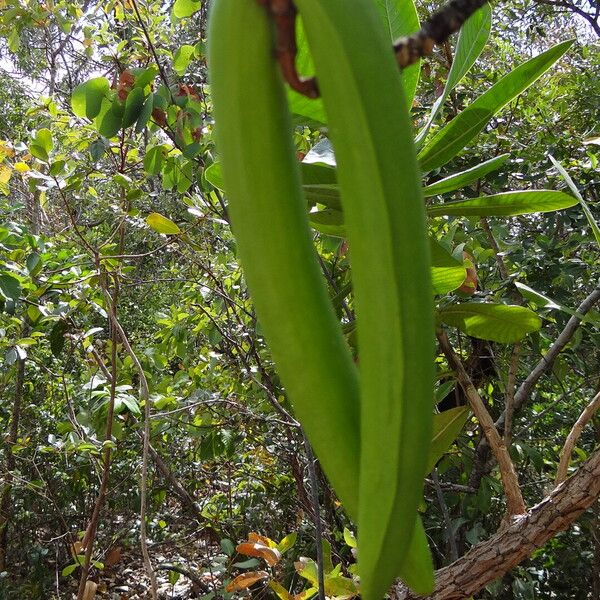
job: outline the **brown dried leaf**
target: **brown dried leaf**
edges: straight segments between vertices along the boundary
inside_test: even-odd
[[[270,548],[262,544],[250,542],[245,542],[236,546],[236,551],[239,553],[247,556],[263,558],[269,566],[275,566],[279,561],[282,555],[274,548]]]
[[[226,591],[229,593],[249,588],[250,586],[259,581],[268,578],[269,574],[264,571],[250,571],[237,576],[226,586]]]
[[[121,561],[122,555],[122,549],[120,546],[116,546],[109,551],[106,556],[104,562],[105,566],[112,566],[116,564]]]

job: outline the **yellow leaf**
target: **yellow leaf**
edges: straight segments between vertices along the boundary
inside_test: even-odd
[[[29,166],[26,163],[22,162],[18,162],[14,164],[14,168],[17,172],[22,173],[24,173],[30,170]]]
[[[2,140],[0,140],[0,158],[9,157],[9,158],[14,156],[15,152],[9,142]],[[0,8],[2,8],[1,5]]]
[[[181,231],[179,227],[172,221],[166,217],[158,213],[154,212],[149,215],[146,219],[147,224],[153,229],[159,233],[163,234],[172,235],[179,234]]]
[[[7,166],[3,164],[4,165],[0,165],[0,184],[7,184],[9,181],[11,177],[12,172],[10,168],[10,167]]]

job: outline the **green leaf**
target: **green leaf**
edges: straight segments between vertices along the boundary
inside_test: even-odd
[[[438,311],[438,319],[449,325],[456,327],[466,334],[477,338],[494,341],[501,343],[511,343],[519,341],[528,334],[541,329],[541,320],[534,312],[527,308],[519,306],[499,304],[469,303],[463,303],[449,306]]]
[[[224,184],[221,167],[220,163],[214,163],[204,170],[204,176],[206,180],[213,186],[220,191],[224,191]]]
[[[69,325],[63,320],[58,320],[55,324],[51,330],[49,336],[50,346],[52,354],[56,357],[61,353],[64,347],[65,341],[64,334],[68,331]]]
[[[61,574],[63,577],[67,577],[75,571],[80,565],[76,563],[68,565],[61,570]]]
[[[128,95],[126,101],[122,121],[122,127],[126,128],[134,124],[140,115],[144,104],[144,92],[142,88],[134,88]]]
[[[7,273],[2,273],[0,276],[0,293],[5,299],[9,299],[14,301],[18,300],[21,294],[21,286],[19,280],[12,276]]]
[[[432,206],[427,209],[429,216],[451,215],[456,216],[513,216],[539,212],[549,212],[568,208],[577,204],[577,199],[563,192],[548,190],[530,190],[528,191],[514,191],[468,200],[449,202],[439,205]]]
[[[556,161],[552,155],[548,155],[551,161],[560,174],[565,180],[567,184],[579,202],[591,228],[597,243],[600,247],[600,228],[591,211],[588,205],[579,191],[577,187],[567,172],[558,161]]]
[[[116,100],[112,101],[106,100],[103,103],[101,111],[95,121],[98,132],[106,138],[111,138],[115,136],[121,128],[124,109],[124,104]]]
[[[348,528],[344,527],[343,534],[345,543],[351,548],[357,548],[357,540],[355,536]]]
[[[456,289],[461,286],[466,277],[466,270],[463,263],[455,258],[442,246],[434,239],[430,237],[431,267],[432,285],[434,294],[445,294]]]
[[[308,217],[309,217],[310,224],[313,228],[322,233],[338,237],[345,237],[344,218],[343,214],[340,210],[326,209],[325,210],[309,213]]]
[[[42,267],[42,263],[40,255],[36,252],[32,252],[27,258],[26,261],[26,265],[29,272],[31,276],[35,277],[40,271]]]
[[[76,87],[73,92],[71,99],[71,106],[75,115],[81,117],[86,117],[91,120],[95,118],[100,113],[102,102],[109,92],[110,86],[108,79],[104,77],[98,77],[90,80]]]
[[[420,24],[418,14],[413,0],[376,0],[375,2],[384,20],[385,26],[390,38],[390,42],[394,42],[399,38],[409,35],[420,29]],[[401,75],[408,108],[412,107],[416,89],[419,80],[420,72],[420,60],[416,63],[402,70]]]
[[[325,592],[327,598],[350,598],[355,596],[359,593],[357,587],[353,580],[340,574],[331,575],[325,576],[324,581]]]
[[[309,205],[322,204],[326,207],[340,211],[341,209],[341,204],[339,188],[338,184],[309,184],[303,186],[304,193]]]
[[[224,538],[220,540],[220,544],[221,548],[226,555],[232,557],[235,553],[235,546],[232,541],[228,538]]]
[[[188,45],[182,45],[176,52],[174,56],[173,63],[173,68],[179,76],[183,76],[185,73],[190,63],[194,56],[194,46]]]
[[[433,435],[429,455],[429,459],[427,465],[426,474],[430,473],[438,462],[452,445],[460,433],[468,419],[470,412],[467,406],[453,408],[434,415],[433,422]]]
[[[98,161],[102,156],[106,150],[106,145],[102,139],[98,139],[91,144],[89,148],[91,157],[93,161]]]
[[[181,233],[180,229],[174,222],[169,219],[158,213],[154,212],[149,215],[146,219],[147,224],[154,230],[162,234],[173,235]]]
[[[268,584],[275,593],[280,600],[294,600],[294,596],[287,591],[284,587],[275,580],[271,579]]]
[[[144,129],[149,119],[152,114],[152,110],[154,107],[154,97],[151,93],[146,99],[138,117],[137,121],[135,125],[135,133],[141,133]]]
[[[263,563],[256,558],[252,558],[247,560],[233,563],[233,566],[241,569],[245,569],[254,568]]]
[[[444,194],[461,188],[483,177],[489,173],[496,170],[506,162],[511,154],[505,153],[466,170],[449,176],[423,188],[423,196],[428,197]]]
[[[191,16],[201,8],[202,4],[201,0],[176,0],[173,6],[173,13],[176,17],[180,19]]]
[[[400,567],[399,572],[400,577],[405,584],[409,586],[411,590],[422,596],[428,596],[433,592],[435,584],[434,575],[433,562],[426,535],[420,516],[417,516],[414,530],[407,555]]]
[[[458,154],[485,126],[492,117],[512,100],[531,85],[559,59],[570,47],[574,41],[570,40],[559,44],[530,60],[522,64],[500,80],[451,121],[432,138],[419,155],[421,169],[426,172],[437,168],[445,164]]]
[[[63,173],[66,162],[65,160],[57,160],[52,163],[49,170],[49,174],[52,176],[57,176]]]
[[[304,118],[301,122],[309,124],[313,123],[322,125],[327,123],[327,120],[322,100],[321,98],[314,99],[310,99],[288,88],[287,93],[290,110],[294,115]],[[299,18],[297,22],[296,34],[297,46],[296,67],[299,73],[305,76],[314,75],[314,67],[301,19]]]
[[[292,548],[295,544],[297,540],[297,536],[298,536],[297,532],[292,532],[292,533],[284,537],[279,543],[276,548],[282,554]]]
[[[46,155],[53,149],[52,135],[49,129],[44,128],[37,131],[35,138],[35,144],[40,147],[45,151]]]
[[[432,107],[429,119],[417,136],[415,142],[418,147],[422,144],[432,124],[450,93],[469,70],[479,56],[489,37],[491,26],[491,8],[487,3],[477,11],[465,22],[461,28],[452,65],[442,94],[436,101]]]
[[[314,560],[307,558],[302,558],[297,562],[295,563],[296,569],[299,575],[311,583],[312,585],[317,586],[318,584],[318,571],[317,566]]]
[[[165,147],[162,145],[158,146],[154,146],[147,151],[144,160],[144,168],[149,175],[155,176],[160,173],[165,161]]]
[[[136,74],[134,85],[135,88],[143,88],[152,83],[159,72],[158,68],[153,65],[147,68]]]
[[[561,309],[561,306],[549,298],[520,282],[515,281],[514,284],[524,298],[530,302],[541,308],[556,309]]]
[[[48,161],[48,156],[53,146],[51,132],[47,129],[39,129],[37,132],[33,141],[29,147],[30,153],[35,157],[43,161]]]

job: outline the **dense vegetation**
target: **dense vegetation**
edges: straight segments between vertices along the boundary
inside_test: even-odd
[[[215,140],[206,50],[208,4],[197,0],[104,2],[6,0],[0,4],[0,429],[0,598],[153,598],[217,597],[310,598],[318,593],[320,571],[328,598],[358,596],[355,526],[323,474],[276,371],[240,267]],[[438,589],[434,598],[600,599],[600,462],[599,458],[600,356],[599,182],[600,62],[597,2],[544,2],[485,7],[429,59],[404,71],[425,190],[438,332],[434,428],[421,515],[440,581],[468,578],[476,586],[459,596]],[[350,254],[323,104],[289,92],[295,141],[319,264],[347,343],[360,369]],[[406,0],[376,1],[393,39],[414,31],[433,7]],[[313,70],[305,39],[299,36],[299,63],[306,74]],[[496,562],[482,560],[485,539],[494,543]],[[400,585],[392,592],[397,598],[413,597]],[[517,558],[511,543],[527,550]]]

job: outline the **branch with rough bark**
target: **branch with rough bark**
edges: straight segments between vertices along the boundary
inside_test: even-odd
[[[506,447],[495,426],[493,420],[458,356],[454,351],[445,332],[439,329],[437,336],[440,347],[446,358],[450,367],[455,373],[459,384],[463,390],[471,408],[479,423],[498,463],[501,477],[506,497],[507,515],[516,515],[524,513],[526,509],[519,485],[517,474]]]
[[[548,496],[525,514],[515,517],[510,525],[502,529],[485,541],[478,544],[458,560],[436,572],[436,590],[428,600],[461,600],[471,597],[487,585],[500,577],[529,557],[538,548],[559,532],[567,529],[582,513],[593,505],[600,495],[600,451],[596,451],[571,477],[561,484]],[[402,583],[393,590],[392,596],[393,600],[415,600],[420,597],[413,594]]]

